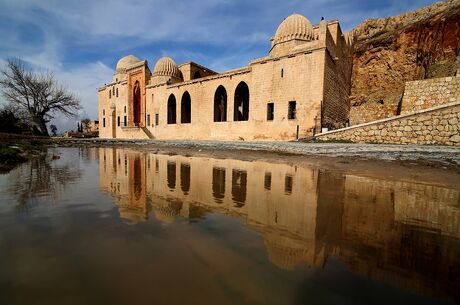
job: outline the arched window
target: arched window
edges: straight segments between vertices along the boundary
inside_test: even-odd
[[[109,99],[110,99],[112,94],[110,93],[112,93],[110,89],[109,92]]]
[[[116,88],[116,97],[118,97],[118,88]]]
[[[225,89],[221,84],[217,89],[215,93],[214,100],[214,122],[222,122],[227,121],[227,94]]]
[[[170,124],[176,124],[176,99],[174,95],[172,94],[171,94],[168,99],[167,106],[167,123]]]
[[[247,121],[249,118],[249,89],[246,83],[244,82],[240,82],[237,87],[235,91],[234,102],[234,121]]]
[[[186,90],[183,95],[181,101],[181,123],[191,123],[191,99],[190,95]]]

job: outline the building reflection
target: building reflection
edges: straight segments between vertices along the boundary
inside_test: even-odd
[[[251,162],[235,160],[149,154],[113,148],[99,149],[101,188],[113,196],[118,207],[120,217],[129,223],[138,223],[152,216],[163,223],[172,223],[176,217],[183,217],[191,220],[203,217],[209,212],[217,212],[243,218],[249,227],[262,232],[269,261],[283,269],[290,270],[301,264],[322,268],[331,257],[344,263],[350,270],[376,280],[401,286],[418,293],[436,297],[450,296],[456,299],[460,297],[460,190],[409,182],[381,180],[328,172],[316,169],[255,161]]]

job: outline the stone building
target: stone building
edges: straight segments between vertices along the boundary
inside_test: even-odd
[[[193,62],[187,62],[177,65],[170,57],[163,57],[156,62],[152,73],[146,60],[141,60],[131,55],[124,57],[118,61],[113,81],[98,89],[100,132],[100,138],[151,139],[267,140],[289,140],[311,136],[325,128],[333,129],[345,126],[349,112],[348,98],[350,89],[351,61],[350,45],[342,31],[338,21],[322,21],[314,27],[309,20],[298,14],[293,14],[285,19],[279,26],[272,40],[268,56],[251,61],[247,66],[220,74]]]
[[[84,134],[85,133],[98,132],[99,130],[99,121],[97,120],[91,120],[87,122],[82,122],[82,126]]]

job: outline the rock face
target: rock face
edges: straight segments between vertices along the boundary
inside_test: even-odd
[[[367,20],[355,28],[352,33],[354,41],[353,60],[352,87],[350,101],[351,106],[350,115],[350,124],[354,125],[384,118],[399,114],[405,82],[430,78],[453,76],[460,67],[460,0],[452,0],[445,2],[439,2],[425,8],[393,17]]]

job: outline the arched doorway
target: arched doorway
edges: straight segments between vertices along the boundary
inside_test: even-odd
[[[215,93],[214,100],[214,122],[222,122],[227,121],[227,94],[225,89],[221,84],[217,89]]]
[[[181,123],[191,123],[191,99],[190,95],[186,90],[183,95],[181,101]]]
[[[170,124],[176,124],[176,99],[174,95],[172,94],[171,94],[168,99],[167,106],[167,123]]]
[[[244,82],[240,82],[237,87],[235,91],[234,100],[234,121],[248,121],[249,117],[249,89],[246,83]]]
[[[139,126],[141,117],[141,92],[140,85],[139,81],[136,81],[134,85],[133,92],[133,122],[135,126]]]

